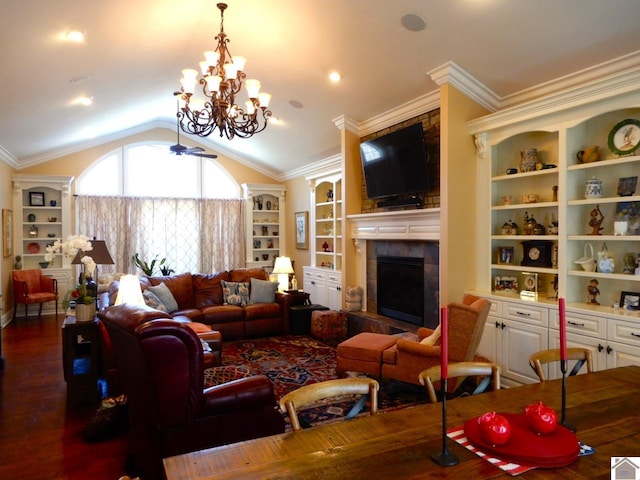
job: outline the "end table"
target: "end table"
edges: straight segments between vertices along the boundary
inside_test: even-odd
[[[67,383],[67,399],[69,403],[77,404],[82,403],[93,403],[99,399],[98,370],[100,342],[98,324],[99,320],[95,317],[93,321],[83,322],[76,322],[76,316],[67,316],[63,322],[62,328],[63,332],[63,366],[64,378]]]

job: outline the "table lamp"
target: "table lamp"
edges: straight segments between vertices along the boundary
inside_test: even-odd
[[[289,281],[289,274],[295,273],[294,272],[290,258],[281,256],[282,257],[276,257],[273,272],[271,273],[277,274],[278,280],[278,292],[283,292],[288,289]]]
[[[96,265],[96,270],[94,274],[94,280],[99,283],[97,268],[97,265],[110,265],[115,263],[110,254],[107,248],[105,241],[101,240],[96,240],[94,237],[91,241],[92,250],[85,252],[79,250],[71,262],[74,265],[82,264],[81,259],[85,256],[90,256]]]
[[[119,283],[119,287],[117,296],[114,304],[117,305],[126,303],[130,305],[145,305],[145,301],[142,293],[138,276],[131,274],[121,276]]]

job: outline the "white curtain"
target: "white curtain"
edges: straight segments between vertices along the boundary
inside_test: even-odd
[[[77,233],[104,240],[116,265],[99,267],[102,273],[139,273],[131,258],[137,253],[141,259],[149,263],[155,258],[159,260],[166,258],[165,266],[172,269],[177,273],[190,272],[207,273],[245,266],[245,254],[244,201],[240,199],[195,199],[130,197],[77,196],[76,206],[78,217]],[[160,274],[159,268],[154,274]]]

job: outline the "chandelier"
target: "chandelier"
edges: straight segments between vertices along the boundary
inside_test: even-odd
[[[235,137],[247,138],[265,129],[272,112],[267,108],[271,95],[260,92],[260,81],[253,79],[247,79],[244,72],[245,58],[231,55],[228,48],[229,40],[224,31],[224,12],[227,7],[225,3],[217,3],[221,15],[220,32],[215,38],[218,42],[215,51],[204,51],[205,60],[199,63],[202,77],[198,80],[198,71],[194,69],[182,69],[180,104],[177,114],[181,130],[187,133],[205,137],[211,134],[218,129],[220,137],[226,136],[229,140]],[[248,96],[244,109],[236,103],[236,96],[240,92],[245,85]],[[205,99],[194,97],[197,84],[201,86]]]

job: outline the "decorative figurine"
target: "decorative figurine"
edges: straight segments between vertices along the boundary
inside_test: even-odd
[[[600,293],[598,286],[599,282],[595,279],[591,279],[587,288],[588,290],[588,304],[596,305],[600,305],[598,301],[597,302],[597,297]]]
[[[589,235],[601,235],[600,231],[604,229],[600,226],[605,218],[599,208],[599,205],[595,205],[597,206],[590,212],[590,217],[589,226],[592,227],[592,231]]]
[[[328,189],[326,196],[328,202],[333,201],[334,195],[333,196],[333,191],[332,189]]]
[[[325,241],[322,246],[324,252],[328,252],[329,250],[329,246],[327,242]]]
[[[258,210],[262,210],[263,208],[263,197],[261,196],[259,196],[256,198]]]

